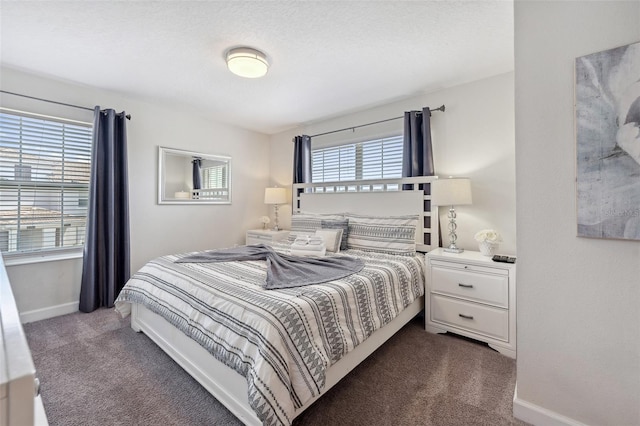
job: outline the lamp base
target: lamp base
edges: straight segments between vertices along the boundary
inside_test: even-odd
[[[455,253],[458,254],[464,252],[464,249],[456,248],[444,248],[443,251],[451,253]]]
[[[457,227],[456,222],[456,215],[455,211],[454,206],[451,206],[448,213],[449,222],[448,226],[449,232],[449,246],[443,249],[445,252],[454,253],[458,254],[463,252],[464,250],[457,247],[456,243],[457,239],[456,231]]]
[[[274,205],[275,215],[275,224],[273,228],[271,229],[274,231],[280,231],[280,229],[278,219],[278,209],[279,205],[277,204]]]

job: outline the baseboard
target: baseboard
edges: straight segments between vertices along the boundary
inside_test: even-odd
[[[534,404],[518,398],[517,383],[516,384],[513,401],[513,414],[515,418],[524,421],[533,425],[556,426],[586,426],[586,425],[575,420]]]
[[[79,310],[79,302],[71,302],[69,303],[33,310],[20,313],[20,319],[22,324],[38,321],[76,312]]]

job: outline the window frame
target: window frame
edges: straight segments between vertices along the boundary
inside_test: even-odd
[[[54,244],[57,244],[63,229],[67,226],[72,226],[66,223],[64,209],[78,207],[83,210],[81,215],[68,216],[69,222],[80,220],[85,224],[71,227],[75,229],[76,241],[81,228],[83,233],[81,241],[86,241],[86,224],[88,213],[88,203],[81,204],[81,200],[88,200],[90,185],[91,163],[93,136],[93,124],[88,122],[34,113],[0,106],[0,112],[10,116],[51,122],[64,125],[84,127],[89,132],[81,137],[79,152],[82,154],[80,166],[74,164],[67,166],[65,162],[72,163],[77,153],[68,157],[64,157],[65,150],[62,146],[56,151],[56,144],[64,139],[56,139],[48,144],[40,143],[33,144],[35,150],[49,152],[44,157],[45,161],[50,161],[60,152],[62,160],[59,173],[63,176],[71,170],[70,174],[83,173],[88,161],[88,176],[84,175],[85,182],[77,182],[67,181],[63,178],[59,181],[49,182],[24,174],[26,164],[13,164],[20,167],[20,176],[29,178],[16,181],[7,180],[0,183],[0,190],[17,191],[15,201],[20,205],[19,200],[30,199],[20,191],[34,191],[34,201],[38,191],[51,194],[51,200],[57,200],[60,204],[60,210],[54,219],[52,223],[59,221],[59,225],[52,228],[47,228],[51,233],[55,232]],[[40,247],[36,249],[8,251],[3,251],[4,247],[0,247],[0,253],[6,266],[68,259],[81,258],[84,250],[84,242],[71,246]],[[24,155],[23,150],[25,145],[29,145],[21,137],[17,137],[18,143],[15,147],[20,155]],[[78,206],[70,205],[66,197],[78,195]],[[11,149],[11,141],[7,138],[7,144],[0,147]],[[19,224],[21,213],[17,211],[15,217]],[[73,146],[72,151],[76,150],[78,146]],[[52,149],[43,151],[43,147]],[[2,203],[9,203],[3,198]],[[19,130],[23,131],[21,123]],[[36,177],[39,172],[36,168]],[[16,241],[17,246],[21,243]],[[75,139],[72,144],[76,143]]]

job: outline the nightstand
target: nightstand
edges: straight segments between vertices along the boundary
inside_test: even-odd
[[[286,240],[289,234],[289,230],[280,230],[276,231],[272,230],[255,229],[253,230],[248,230],[246,233],[246,245],[255,244],[266,244],[268,245],[274,242]]]
[[[490,347],[511,358],[516,358],[516,264],[499,263],[475,251],[465,251],[459,254],[449,253],[440,248],[426,254],[427,275],[425,329],[433,333],[451,332],[488,343]]]

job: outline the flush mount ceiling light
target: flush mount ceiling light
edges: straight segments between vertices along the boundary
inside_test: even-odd
[[[249,78],[256,78],[264,76],[268,72],[269,63],[265,54],[255,49],[247,47],[240,47],[238,48],[230,49],[226,55],[226,60],[228,68],[231,72],[242,77]]]

